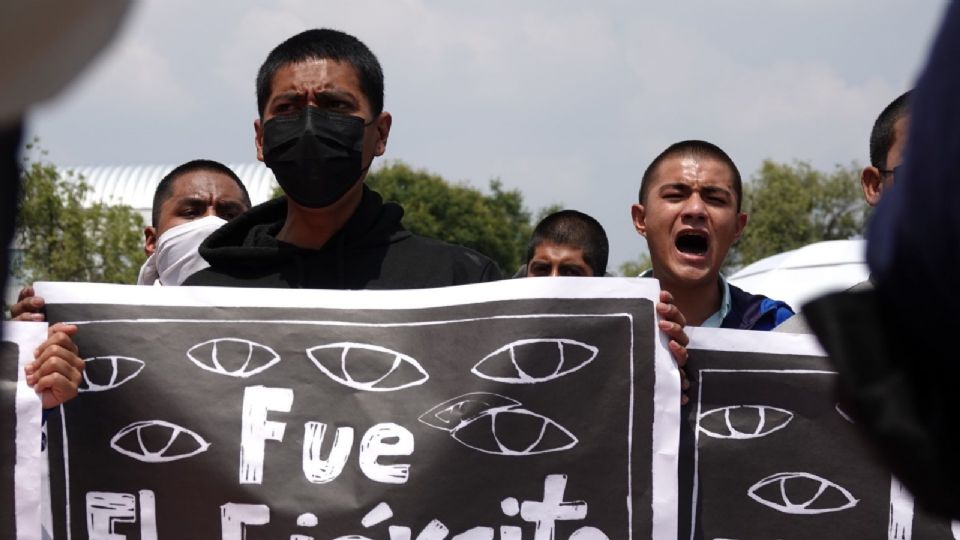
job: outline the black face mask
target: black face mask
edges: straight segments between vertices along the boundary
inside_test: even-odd
[[[263,124],[263,154],[265,163],[273,172],[284,193],[295,202],[305,207],[318,208],[329,206],[341,198],[358,180],[363,172],[362,161],[362,149],[365,124],[360,117],[323,111],[315,107],[307,107],[295,115],[273,117]]]

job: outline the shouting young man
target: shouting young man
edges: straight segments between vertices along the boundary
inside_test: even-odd
[[[653,269],[643,275],[659,279],[663,290],[669,291],[688,325],[739,329],[770,330],[791,316],[794,312],[784,303],[759,295],[752,295],[728,283],[720,271],[729,249],[744,231],[749,217],[741,211],[742,185],[740,173],[731,158],[720,147],[704,141],[691,140],[674,143],[654,159],[644,172],[639,192],[639,202],[631,208],[635,229],[647,240]]]

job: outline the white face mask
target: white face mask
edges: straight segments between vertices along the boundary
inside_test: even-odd
[[[178,225],[167,230],[157,239],[155,252],[147,258],[140,271],[137,285],[179,285],[192,274],[210,265],[200,256],[198,249],[203,240],[227,221],[215,216],[209,216]]]

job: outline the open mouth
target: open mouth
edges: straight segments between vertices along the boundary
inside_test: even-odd
[[[681,253],[693,255],[705,255],[709,247],[707,235],[701,231],[691,230],[679,232],[676,238],[675,243],[676,247]]]

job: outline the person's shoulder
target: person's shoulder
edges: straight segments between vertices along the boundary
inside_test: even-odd
[[[419,258],[426,264],[437,266],[449,265],[455,267],[461,272],[471,275],[469,281],[490,281],[502,278],[502,274],[495,261],[485,255],[467,247],[446,242],[438,239],[415,234],[411,234],[396,244],[396,248],[405,251],[410,255]]]
[[[785,302],[773,299],[761,294],[753,294],[728,283],[731,297],[731,310],[722,327],[758,330],[771,330],[795,315],[794,310]]]
[[[187,277],[180,285],[183,286],[220,286],[220,273],[212,270],[208,267],[196,272]]]
[[[230,286],[243,286],[236,281],[233,277],[214,268],[209,267],[200,270],[192,274],[181,283],[181,286],[215,286],[219,287]]]
[[[434,238],[411,233],[405,240],[404,244],[406,249],[421,251],[427,254],[459,260],[464,260],[482,264],[493,261],[484,255],[468,247],[450,243]]]

